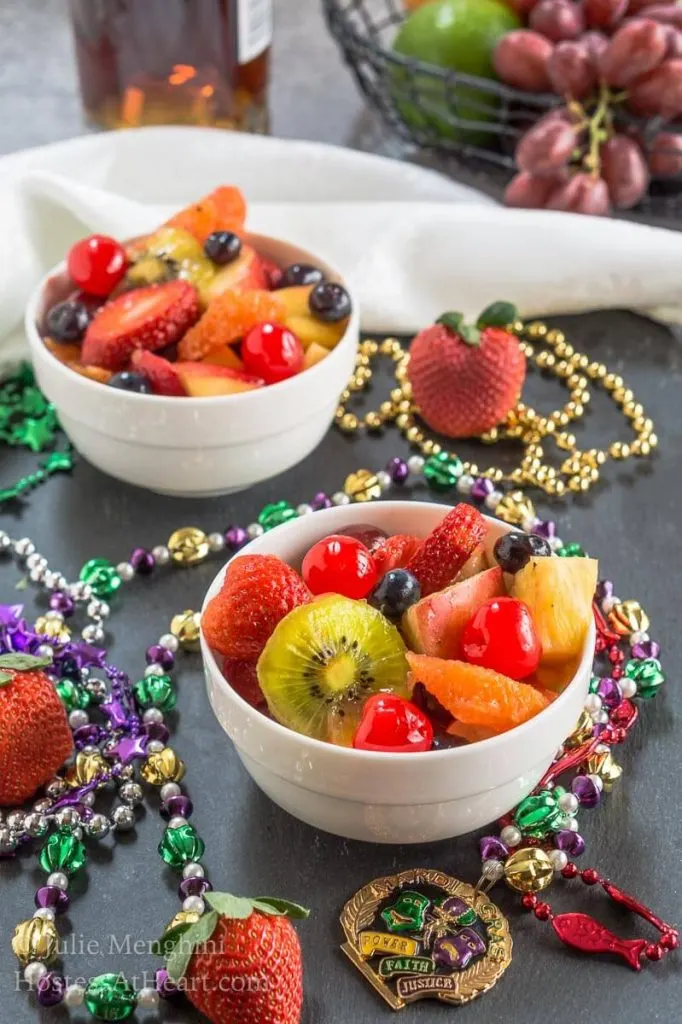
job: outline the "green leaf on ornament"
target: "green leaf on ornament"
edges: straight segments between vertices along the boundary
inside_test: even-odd
[[[0,687],[3,687],[9,684],[12,680],[14,678],[12,674],[4,671],[0,671]]]
[[[208,892],[204,894],[204,898],[217,913],[224,917],[236,919],[245,919],[250,916],[254,908],[252,900],[242,897],[237,897],[227,893],[215,892]]]
[[[166,967],[170,981],[176,985],[180,984],[187,970],[188,965],[196,946],[208,940],[212,935],[217,925],[219,917],[217,912],[213,911],[205,914],[180,937],[167,960]]]
[[[518,308],[514,304],[504,301],[497,301],[488,306],[480,315],[477,321],[477,327],[505,327],[517,320],[519,316]]]
[[[301,905],[281,898],[260,897],[253,900],[252,904],[255,909],[261,912],[275,916],[285,916],[296,919],[305,919],[309,917],[310,913],[309,909]]]
[[[166,932],[158,939],[153,942],[151,949],[153,955],[161,956],[165,958],[169,956],[184,934],[193,926],[193,922],[185,922],[174,927]]]
[[[38,656],[23,654],[8,653],[0,656],[0,669],[12,669],[18,671],[31,671],[39,668],[48,666],[52,664],[52,655],[46,656]]]
[[[464,323],[464,316],[461,312],[455,311],[451,311],[443,314],[437,318],[436,323],[445,326],[455,332],[459,333],[460,329]]]

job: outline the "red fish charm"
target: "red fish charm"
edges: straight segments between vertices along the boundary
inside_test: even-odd
[[[552,918],[551,924],[561,941],[567,945],[589,954],[612,953],[621,957],[635,970],[641,970],[641,957],[648,944],[645,939],[625,940],[617,936],[589,915],[581,913],[565,913]]]

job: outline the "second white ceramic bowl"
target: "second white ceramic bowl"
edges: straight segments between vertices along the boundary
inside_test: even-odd
[[[204,398],[176,398],[137,394],[103,386],[68,369],[47,350],[37,329],[50,305],[64,298],[70,291],[62,264],[49,273],[36,290],[27,306],[25,327],[38,384],[56,408],[62,426],[77,450],[93,465],[117,479],[164,494],[188,497],[206,497],[238,491],[285,471],[306,457],[321,441],[333,420],[338,400],[354,368],[359,332],[359,313],[355,302],[345,335],[324,360],[293,378],[259,390],[224,397]],[[322,258],[284,241],[260,235],[244,236],[261,254],[284,266],[301,261],[319,266],[330,280],[342,281],[340,273]]]
[[[558,747],[574,728],[588,692],[594,645],[594,626],[592,622],[576,676],[556,700],[532,720],[497,737],[471,745],[420,754],[386,754],[354,750],[318,741],[287,729],[249,706],[228,683],[202,634],[201,646],[209,699],[218,720],[231,739],[244,766],[259,787],[281,807],[308,824],[348,838],[384,843],[423,843],[468,833],[502,816],[530,792],[548,768]],[[308,548],[319,539],[359,522],[375,525],[391,533],[412,533],[424,538],[443,517],[451,506],[412,502],[380,502],[375,504],[336,507],[294,520],[255,540],[239,554],[274,554],[298,568]],[[489,518],[488,546],[511,528],[499,521]],[[203,606],[220,590],[225,572],[224,566],[209,589]]]

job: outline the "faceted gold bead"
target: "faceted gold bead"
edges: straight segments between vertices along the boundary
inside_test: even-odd
[[[474,462],[465,463],[464,464],[464,471],[470,475],[475,477],[475,476],[479,475],[479,466]]]
[[[613,630],[622,636],[635,632],[647,632],[650,625],[649,617],[637,600],[626,600],[615,605],[608,616],[608,621]]]
[[[524,356],[528,359],[532,358],[534,351],[533,347],[526,342],[520,342],[519,346],[521,351]]]
[[[409,380],[405,380],[402,384],[402,390],[405,400],[411,401],[413,397],[413,386]]]
[[[539,892],[548,887],[552,883],[554,869],[548,854],[540,848],[526,847],[515,851],[506,861],[504,865],[504,876],[507,883],[511,888],[524,893]]]
[[[181,925],[188,924],[193,924],[197,922],[201,915],[195,911],[187,911],[181,910],[173,917],[164,930],[164,934]]]
[[[559,448],[566,450],[570,450],[574,448],[576,444],[576,440],[575,435],[569,432],[561,432],[556,437],[556,443]]]
[[[594,722],[590,714],[584,709],[580,715],[573,731],[564,744],[569,749],[575,748],[580,746],[592,737],[594,725]]]
[[[574,366],[578,369],[582,370],[586,370],[590,363],[589,357],[584,354],[575,353],[571,360]]]
[[[412,405],[410,401],[403,399],[398,403],[397,408],[398,413],[411,413],[412,409]]]
[[[385,401],[380,404],[379,410],[380,414],[386,419],[394,418],[395,414],[395,408],[394,404],[390,401]]]
[[[366,414],[364,418],[364,425],[370,430],[379,430],[383,425],[383,418],[380,413],[374,411]]]
[[[624,442],[613,442],[609,447],[609,453],[613,459],[626,459],[630,454],[630,446]]]
[[[204,560],[209,554],[209,546],[208,539],[204,531],[196,527],[184,527],[175,531],[168,540],[168,549],[172,559],[178,565],[185,567],[191,566]]]
[[[342,403],[344,403],[348,402],[351,396],[350,390],[346,388],[342,393],[340,399]]]
[[[186,651],[195,651],[199,649],[200,631],[200,613],[187,609],[173,617],[170,624],[170,631],[178,640],[182,649]]]
[[[402,431],[406,430],[410,425],[412,421],[412,417],[410,414],[402,413],[397,416],[396,420],[396,424],[398,428]]]
[[[357,431],[359,424],[357,416],[353,413],[345,412],[340,421],[340,427],[345,432],[351,433]]]
[[[424,455],[428,456],[440,454],[442,450],[441,445],[431,439],[428,439],[424,441],[422,448]]]
[[[418,427],[414,426],[410,426],[407,430],[405,435],[408,442],[413,444],[417,444],[422,440],[424,436],[422,432]]]
[[[65,643],[69,641],[71,637],[71,631],[63,621],[49,619],[45,616],[40,616],[35,621],[34,626],[35,632],[61,643]]]
[[[607,369],[605,365],[597,362],[591,362],[587,368],[587,374],[592,379],[600,379],[604,378],[607,372]]]
[[[67,783],[73,787],[78,787],[89,783],[99,776],[108,771],[110,766],[99,752],[87,753],[80,751],[77,756],[75,762],[69,769],[65,777]]]
[[[356,367],[370,367],[370,359],[367,355],[360,351],[356,357]]]
[[[347,389],[349,392],[356,393],[364,389],[364,382],[355,375],[352,376],[348,383]]]
[[[570,359],[574,354],[574,349],[572,345],[564,341],[556,342],[555,351],[557,356],[561,359]]]
[[[372,370],[365,366],[360,366],[357,370],[355,375],[357,380],[363,383],[367,383],[371,380],[373,375]]]
[[[565,343],[565,335],[559,328],[552,328],[546,332],[546,342],[551,345],[557,345]]]
[[[53,921],[36,918],[32,918],[19,923],[16,927],[12,941],[12,949],[22,967],[33,961],[38,961],[44,963],[50,963],[56,958],[58,951],[58,933]]]
[[[390,338],[384,340],[380,345],[379,350],[382,354],[391,356],[401,349],[400,343],[395,339]]]
[[[348,475],[345,481],[343,489],[346,494],[353,500],[357,502],[367,502],[381,497],[381,487],[378,481],[376,474],[367,469],[360,469]]]
[[[543,322],[535,321],[528,325],[526,329],[526,332],[530,338],[544,338],[548,333],[548,328]]]
[[[366,355],[370,356],[374,356],[378,353],[379,347],[376,341],[371,340],[367,340],[362,342],[361,349]]]
[[[567,379],[566,384],[570,390],[582,388],[586,386],[587,382],[586,378],[581,374],[573,372]]]
[[[630,388],[620,387],[613,391],[613,400],[622,404],[631,403],[634,398],[634,394]]]
[[[524,326],[523,321],[519,319],[514,321],[509,327],[510,331],[516,334],[523,332]]]
[[[514,524],[520,524],[525,520],[535,517],[535,510],[532,502],[527,498],[523,492],[519,490],[515,490],[507,493],[498,504],[495,510],[496,516],[507,522]]]
[[[495,427],[490,430],[480,435],[480,440],[484,443],[488,444],[492,444],[496,443],[499,439],[499,429]]]
[[[644,439],[638,439],[632,444],[631,448],[632,454],[642,457],[648,456],[651,452],[651,446],[648,440]]]
[[[612,790],[614,784],[622,776],[622,768],[617,764],[609,749],[606,750],[593,752],[587,760],[585,764],[585,770],[587,774],[593,774],[598,776],[602,781],[604,790],[608,792]]]
[[[571,419],[565,410],[558,410],[551,413],[551,420],[558,426],[563,427],[568,425]]]
[[[179,782],[185,774],[185,764],[170,747],[166,747],[162,750],[148,755],[140,770],[141,775],[147,783],[156,786],[161,786],[168,782]]]
[[[397,406],[403,399],[403,391],[402,387],[398,387],[391,390],[390,394],[390,398],[393,403]]]
[[[401,363],[395,368],[394,375],[397,380],[402,383],[407,380],[408,368],[405,363]]]
[[[623,378],[619,375],[612,373],[607,373],[604,378],[603,383],[605,388],[610,391],[614,391],[623,386]]]

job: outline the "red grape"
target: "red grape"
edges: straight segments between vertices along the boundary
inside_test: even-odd
[[[565,165],[570,158],[576,145],[577,140],[575,130],[572,126],[556,116],[539,122],[522,137],[517,146],[515,154],[516,165],[520,170],[535,174],[551,173]]]
[[[585,26],[582,9],[570,0],[541,0],[532,10],[529,21],[530,27],[554,42],[578,38],[584,30]]]
[[[580,41],[563,41],[556,46],[548,62],[547,68],[552,86],[559,95],[576,99],[582,99],[594,90],[597,83],[597,77],[596,70],[590,58],[588,51]]]
[[[515,30],[503,36],[498,43],[493,54],[493,63],[496,72],[501,79],[510,85],[523,90],[534,92],[550,91],[550,83],[547,70],[547,63],[553,51],[553,44],[539,33],[527,30]]]
[[[652,70],[636,79],[629,88],[628,103],[634,113],[644,116],[652,116],[659,115],[666,118],[672,118],[682,113],[682,59],[668,59]]]
[[[518,14],[523,18],[527,17],[538,2],[538,0],[512,0],[513,6]],[[655,0],[651,0],[651,2],[655,2]]]
[[[672,177],[682,174],[682,135],[671,132],[659,132],[649,145],[647,161],[651,174],[657,177]]]
[[[628,0],[584,0],[583,4],[585,19],[590,28],[600,28],[609,29],[616,25],[623,17],[628,7]]]
[[[642,18],[633,20],[618,29],[600,58],[599,69],[602,77],[610,86],[622,87],[659,65],[665,57],[668,41],[666,28],[649,19]]]
[[[600,152],[601,166],[601,174],[607,185],[611,204],[618,209],[630,209],[638,203],[647,191],[649,180],[649,174],[642,150],[634,140],[622,134],[616,134],[601,146]]]
[[[682,8],[675,3],[658,3],[647,7],[645,14],[646,18],[650,18],[661,23],[674,25],[682,29]]]
[[[596,177],[588,173],[581,172],[576,174],[567,182],[556,189],[551,195],[547,204],[547,209],[595,215],[607,215],[610,211],[610,206],[608,190],[605,181],[600,177]]]
[[[682,57],[682,31],[670,25],[664,26],[667,40],[666,58],[677,58]]]
[[[591,30],[584,33],[580,38],[580,42],[587,51],[590,58],[595,67],[597,67],[601,55],[608,45],[609,41],[608,37],[599,31]]]
[[[505,204],[511,207],[530,209],[537,209],[544,208],[551,194],[562,181],[561,173],[555,176],[550,175],[544,176],[533,175],[526,172],[518,172],[509,183],[504,194]]]

